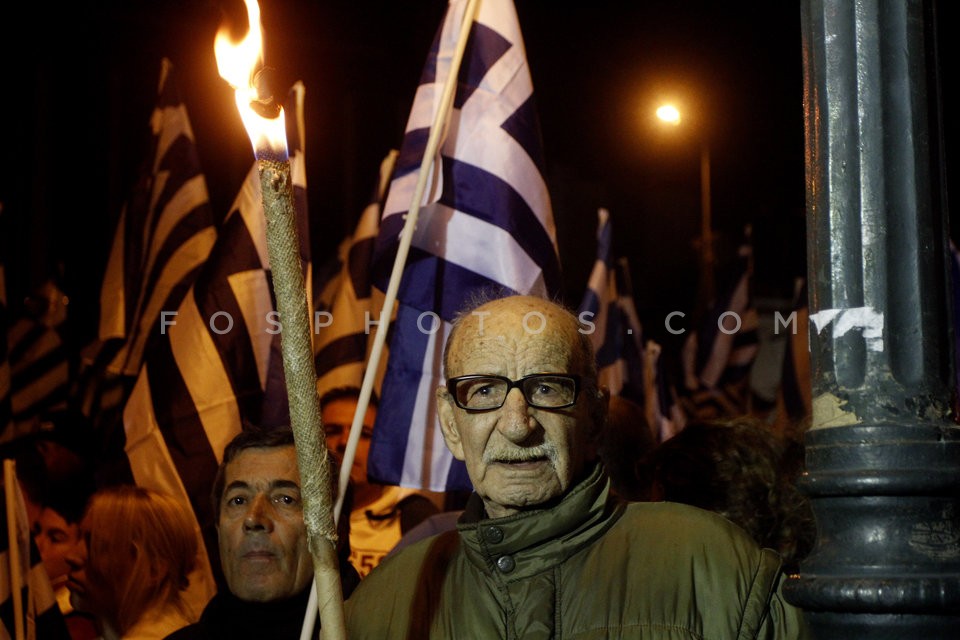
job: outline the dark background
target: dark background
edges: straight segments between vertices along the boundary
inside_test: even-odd
[[[694,1],[562,2],[516,0],[539,112],[569,304],[579,303],[594,256],[597,207],[607,207],[612,213],[617,251],[630,259],[635,296],[646,328],[661,340],[665,313],[692,308],[697,282],[697,237],[700,225],[699,156],[701,143],[709,142],[712,170],[713,222],[722,258],[748,222],[754,227],[757,295],[762,299],[789,300],[794,278],[805,274],[802,51],[799,2],[755,0],[734,3]],[[70,297],[70,333],[83,343],[95,334],[99,289],[114,225],[146,153],[148,119],[154,103],[160,57],[170,57],[190,115],[214,208],[226,212],[252,163],[252,154],[227,85],[217,75],[212,44],[224,13],[243,16],[243,2],[160,0],[154,1],[16,5],[20,17],[2,20],[5,55],[0,249],[6,257],[9,301],[14,316],[27,293],[53,274]],[[446,8],[444,0],[263,0],[268,65],[277,69],[277,87],[305,82],[308,186],[315,264],[329,256],[369,200],[382,156],[399,145],[423,61]],[[671,131],[657,125],[652,113],[661,97],[674,97],[687,109],[684,124]],[[941,2],[941,24],[955,23],[956,10]],[[956,125],[946,115],[947,159]],[[940,38],[949,57],[950,38]]]

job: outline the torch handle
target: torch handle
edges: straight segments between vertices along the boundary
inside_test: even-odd
[[[289,162],[260,159],[258,163],[266,224],[266,238],[277,308],[281,324],[281,350],[303,498],[303,515],[313,562],[321,623],[321,636],[324,640],[345,639],[346,635],[342,593],[336,551],[336,528],[333,516],[333,497],[331,467],[324,439],[310,331],[310,320],[301,261],[292,183]]]

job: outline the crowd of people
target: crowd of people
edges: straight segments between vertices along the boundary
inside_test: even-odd
[[[378,408],[373,402],[364,421],[339,529],[339,566],[348,637],[363,638],[809,638],[803,613],[783,598],[782,583],[814,545],[815,525],[809,502],[795,485],[804,463],[802,445],[752,420],[692,422],[671,439],[657,443],[646,423],[642,407],[599,386],[593,348],[570,310],[537,297],[513,296],[488,300],[460,313],[442,354],[446,381],[435,394],[442,435],[453,456],[465,464],[474,491],[464,499],[373,483],[367,477],[366,458]],[[203,640],[217,638],[300,638],[314,578],[293,431],[246,424],[224,450],[210,490],[218,547],[218,593],[200,602],[189,592],[204,540],[189,506],[170,495],[138,486],[101,483],[78,416],[59,415],[50,428],[4,454],[14,457],[33,537],[67,625],[69,640]],[[321,400],[328,450],[339,464],[357,403],[357,389],[340,389]],[[546,330],[530,333],[523,319],[533,312],[546,320]]]

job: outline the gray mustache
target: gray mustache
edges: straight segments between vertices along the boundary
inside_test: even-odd
[[[548,458],[551,462],[555,462],[557,453],[556,447],[550,444],[546,443],[532,447],[524,448],[497,449],[485,451],[483,457],[483,463],[502,462],[518,462],[531,461],[544,458]]]

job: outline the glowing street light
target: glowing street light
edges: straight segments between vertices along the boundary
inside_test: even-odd
[[[710,155],[706,136],[701,133],[700,175],[701,187],[701,239],[702,243],[701,254],[701,279],[704,288],[705,304],[709,304],[713,301],[714,289],[713,258],[713,246],[711,200]],[[659,120],[672,126],[678,126],[681,121],[681,115],[678,109],[672,104],[664,104],[656,109],[656,115]]]
[[[679,110],[674,106],[670,104],[666,104],[657,108],[656,114],[659,119],[664,122],[675,126],[680,124],[681,118]]]

